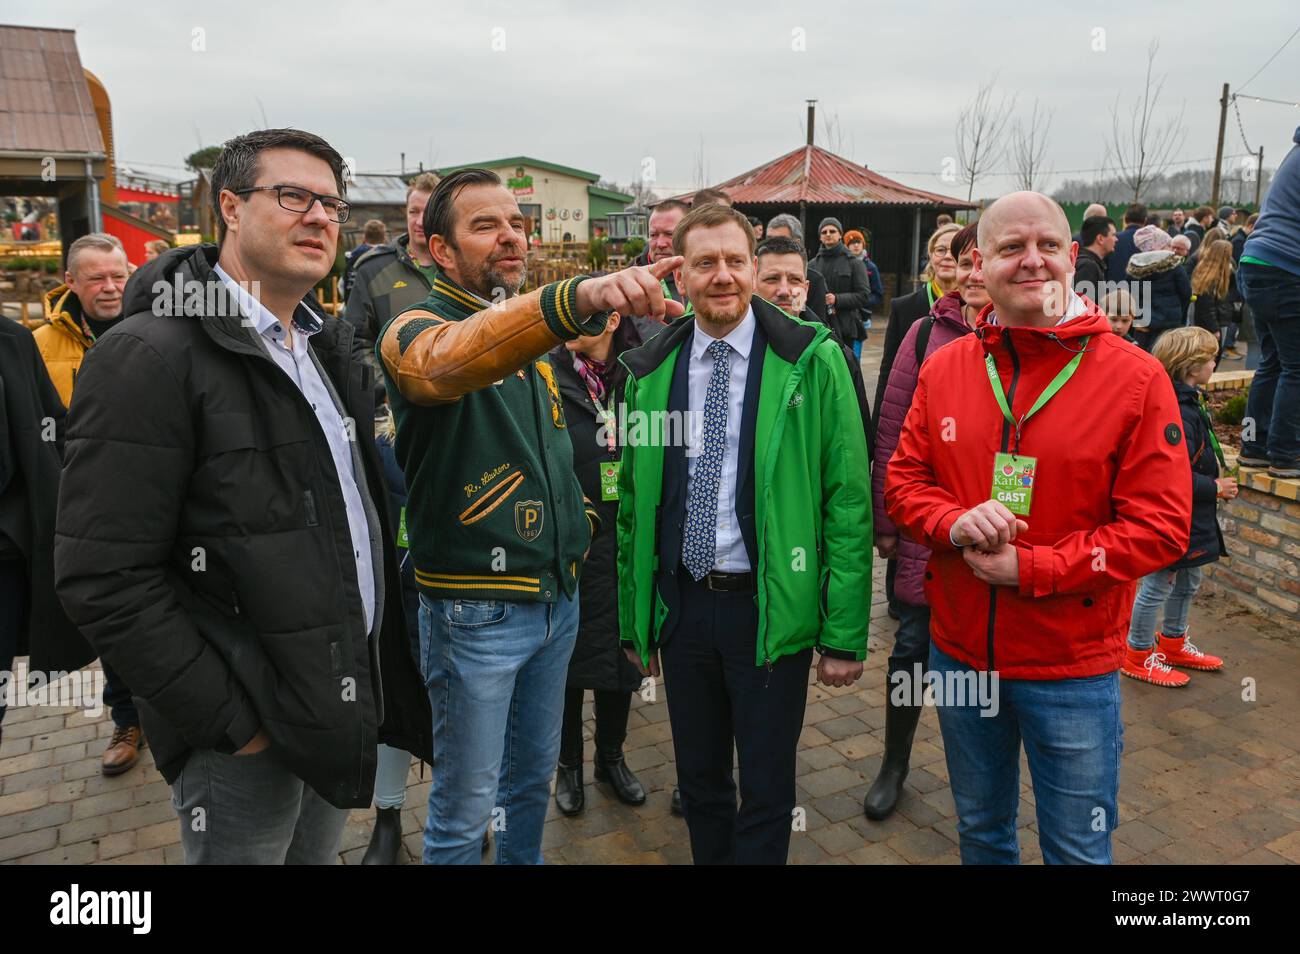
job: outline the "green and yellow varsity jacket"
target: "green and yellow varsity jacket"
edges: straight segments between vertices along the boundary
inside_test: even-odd
[[[497,304],[487,302],[439,274],[424,304],[403,311],[386,325],[376,346],[396,423],[395,454],[407,482],[406,528],[417,581],[428,597],[547,602],[575,595],[581,562],[598,525],[595,510],[585,501],[577,480],[560,397],[546,353],[561,341],[602,332],[606,319],[603,313],[581,320],[576,314],[576,288],[585,276],[554,283]]]

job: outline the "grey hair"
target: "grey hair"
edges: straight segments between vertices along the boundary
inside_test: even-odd
[[[76,275],[76,263],[82,252],[89,250],[94,250],[104,252],[120,251],[125,258],[125,251],[122,243],[117,237],[107,233],[99,232],[85,235],[75,240],[69,247],[67,257],[67,271]]]
[[[799,219],[791,214],[783,213],[775,216],[767,223],[768,232],[773,228],[790,228],[792,237],[802,245],[804,244],[803,230]]]

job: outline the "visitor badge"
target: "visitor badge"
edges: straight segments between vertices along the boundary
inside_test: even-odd
[[[399,525],[396,544],[399,548],[409,549],[409,542],[407,530],[406,515],[406,507],[402,507],[400,513]]]
[[[996,453],[994,465],[991,499],[1003,504],[1013,513],[1022,516],[1029,516],[1036,470],[1036,457],[1016,456],[1009,453]]]
[[[614,501],[619,499],[619,492],[618,483],[621,461],[609,461],[601,464],[600,475],[602,501]]]

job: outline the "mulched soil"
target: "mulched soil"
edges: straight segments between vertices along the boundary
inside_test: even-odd
[[[1241,444],[1240,435],[1241,427],[1220,422],[1218,413],[1224,404],[1237,395],[1246,393],[1246,389],[1212,391],[1208,395],[1208,403],[1211,409],[1214,431],[1225,451],[1231,448],[1239,450]]]

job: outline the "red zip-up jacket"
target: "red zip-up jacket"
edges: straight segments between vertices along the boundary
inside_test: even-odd
[[[932,611],[931,636],[942,651],[975,668],[996,669],[1004,679],[1053,679],[1089,677],[1120,668],[1136,580],[1179,559],[1189,545],[1191,482],[1178,404],[1168,375],[1154,358],[1110,332],[1105,314],[1084,298],[1086,312],[1053,328],[1007,328],[991,322],[991,304],[979,316],[975,333],[951,343],[926,360],[886,478],[885,502],[892,520],[933,551],[925,572],[925,594]],[[1019,453],[1038,458],[1027,531],[1017,536],[1020,586],[991,586],[977,579],[949,539],[951,526],[963,512],[991,497],[994,454],[1013,449],[1015,434],[994,397],[983,355],[992,354],[1013,415],[1019,419],[1078,350],[1084,336],[1091,336],[1074,376],[1023,426]]]

